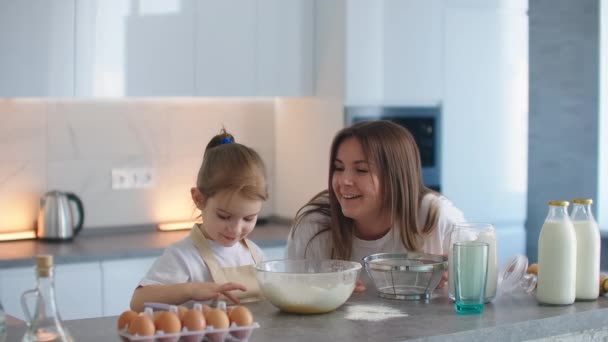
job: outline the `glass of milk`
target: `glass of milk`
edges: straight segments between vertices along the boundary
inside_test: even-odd
[[[453,229],[449,236],[448,261],[448,278],[449,298],[455,301],[454,278],[453,245],[458,242],[467,241],[475,241],[487,243],[489,245],[487,278],[485,296],[485,302],[487,303],[493,300],[496,296],[498,267],[497,250],[497,244],[495,227],[489,223],[466,222],[453,224]]]

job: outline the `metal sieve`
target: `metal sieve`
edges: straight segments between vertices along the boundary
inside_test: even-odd
[[[434,255],[423,253],[410,252],[406,253],[380,253],[367,256],[363,258],[364,266],[365,270],[373,281],[378,293],[379,297],[391,299],[410,300],[423,300],[430,299],[433,292],[439,284],[443,274],[447,269],[447,256]]]

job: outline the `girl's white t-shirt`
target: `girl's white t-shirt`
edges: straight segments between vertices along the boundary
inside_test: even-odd
[[[331,255],[331,234],[328,230],[311,239],[315,234],[328,225],[330,218],[319,213],[308,215],[296,229],[292,228],[292,232],[289,236],[286,251],[287,259],[329,259]],[[429,193],[423,197],[419,210],[419,227],[423,227],[431,204],[435,202],[438,206],[438,221],[437,228],[425,238],[422,251],[431,254],[447,254],[450,234],[454,223],[465,221],[462,211],[455,207],[446,197],[432,193]],[[399,227],[393,227],[387,234],[376,240],[363,240],[354,236],[351,260],[362,263],[363,257],[377,253],[402,253],[407,251],[401,240]]]
[[[191,282],[214,282],[207,265],[202,258],[192,239],[189,236],[181,240],[166,248],[164,252],[153,264],[143,279],[139,282],[139,286],[173,284]],[[242,243],[237,243],[230,247],[225,247],[211,240],[208,240],[209,246],[220,267],[233,267],[256,264],[249,249]],[[257,245],[249,240],[249,245],[257,250],[260,256],[264,259],[263,253]]]

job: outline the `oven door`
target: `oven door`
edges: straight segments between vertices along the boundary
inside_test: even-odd
[[[440,121],[441,107],[397,107],[363,106],[345,107],[345,124],[348,126],[360,121],[373,120],[388,120],[396,123],[408,129],[412,133],[420,152],[423,178],[426,186],[437,191],[441,191],[440,176],[441,155],[440,150]]]

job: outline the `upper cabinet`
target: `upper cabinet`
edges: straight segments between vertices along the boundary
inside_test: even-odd
[[[346,70],[345,81],[346,103],[350,105],[372,104],[395,105],[435,105],[441,102],[442,88],[443,0],[385,0],[381,1],[349,0],[346,6],[346,52],[345,56]]]
[[[196,91],[197,95],[212,96],[237,96],[256,95],[256,28],[257,24],[256,1],[228,0],[201,0],[197,2],[196,43],[196,58],[197,62],[196,75],[197,82]]]
[[[150,96],[312,96],[312,62],[313,3],[306,0],[170,0],[161,1],[141,0],[94,0],[86,1],[64,0],[43,2],[32,0],[4,0],[0,6],[0,46],[4,47],[0,59],[0,97],[15,96],[135,97]]]
[[[314,1],[306,0],[259,0],[257,6],[257,19],[256,73],[256,93],[261,96],[300,96],[313,95],[313,56],[314,50],[313,43],[313,17]]]
[[[109,0],[78,1],[76,11],[76,81],[75,96],[87,97],[158,96],[195,96],[195,30],[194,21],[196,0],[171,1]]]
[[[35,97],[50,96],[55,97],[72,96],[74,88],[74,22],[75,0],[58,0],[50,1],[28,0],[3,0],[0,4],[0,97]]]
[[[384,104],[404,104],[435,105],[441,102],[442,94],[442,57],[443,33],[442,6],[443,0],[385,0],[384,19]]]

